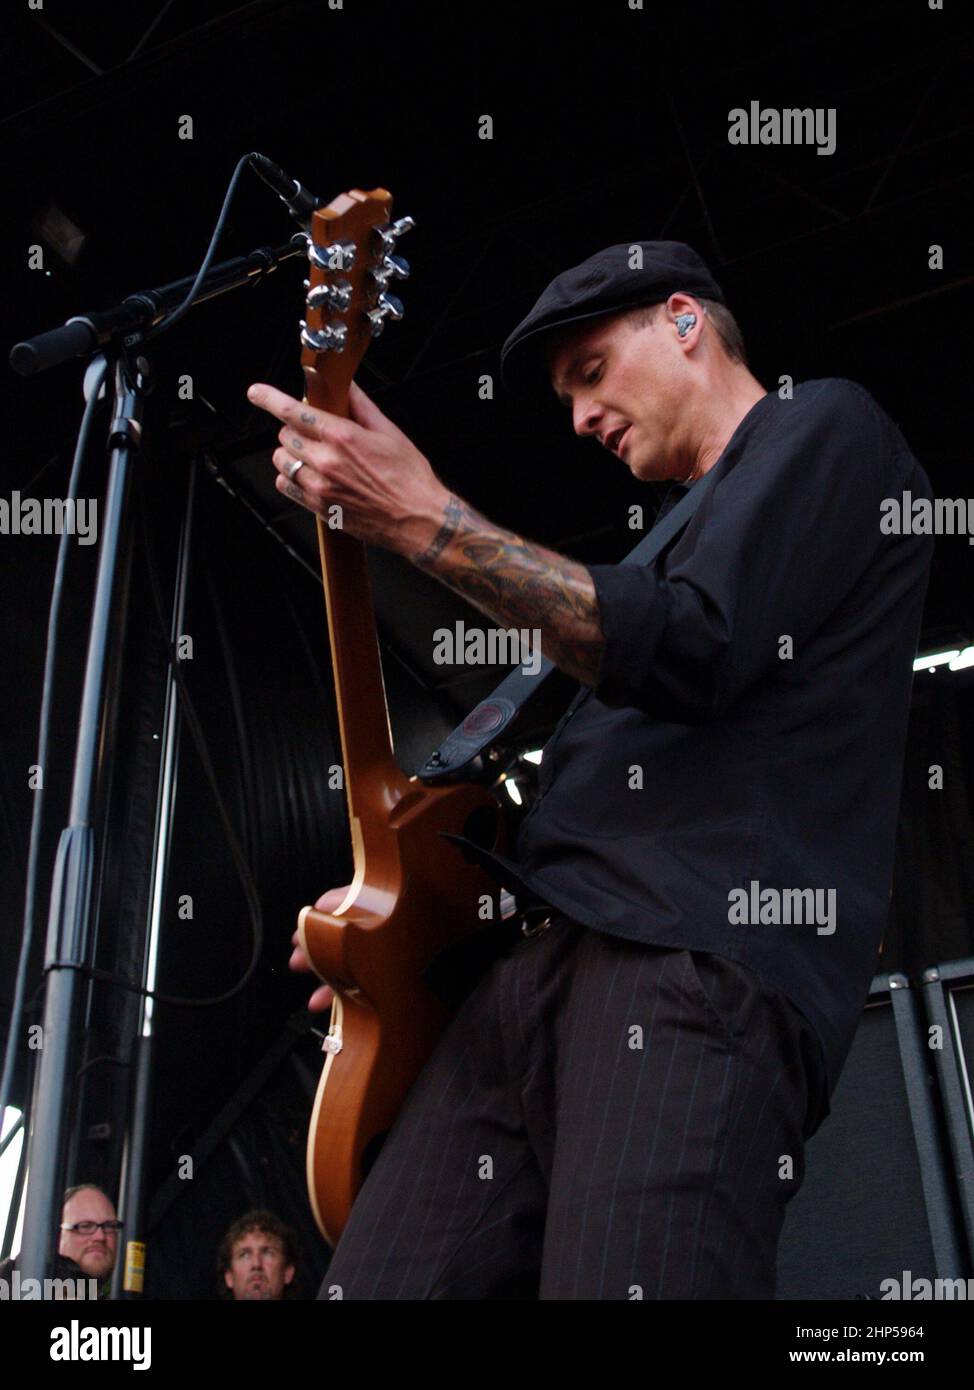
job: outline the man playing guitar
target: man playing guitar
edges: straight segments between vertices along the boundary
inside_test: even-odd
[[[523,824],[514,858],[496,865],[549,911],[490,966],[449,1022],[408,1096],[352,1208],[320,1296],[359,1299],[770,1299],[784,1208],[804,1180],[804,1143],[824,1119],[861,1012],[885,928],[912,676],[932,541],[880,531],[883,497],[931,495],[928,480],[890,419],[860,386],[830,378],[768,393],[747,368],[740,332],[703,260],[680,242],[640,242],[609,248],[557,276],[503,347],[504,379],[522,393],[555,390],[577,434],[594,439],[642,481],[671,481],[663,512],[695,486],[708,488],[690,521],[651,566],[582,565],[499,527],[441,484],[427,459],[356,385],[349,388],[349,420],[257,384],[249,399],[281,421],[277,489],[321,517],[339,505],[348,534],[403,555],[505,627],[540,629],[544,654],[582,685],[582,693],[545,748],[538,801]],[[333,889],[315,905],[332,915],[349,890]],[[308,1007],[326,1009],[333,990],[320,984]],[[298,935],[291,967],[312,968]]]

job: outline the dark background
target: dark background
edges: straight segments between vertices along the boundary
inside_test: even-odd
[[[593,444],[573,439],[566,416],[477,395],[482,373],[497,377],[499,345],[553,274],[609,243],[665,236],[689,241],[707,257],[744,329],[752,370],[764,384],[834,375],[861,381],[898,422],[941,497],[970,495],[969,328],[972,308],[970,22],[958,4],[897,3],[689,5],[423,5],[347,0],[340,11],[309,1],[45,4],[8,10],[0,91],[4,319],[7,344],[198,268],[237,158],[262,150],[327,200],[347,187],[385,186],[419,225],[401,247],[413,265],[403,323],[387,330],[363,363],[360,382],[421,447],[445,481],[495,520],[584,561],[617,560],[633,544],[626,508],[657,497]],[[292,260],[262,284],[200,307],[153,349],[156,376],[136,478],[98,827],[104,849],[95,952],[102,969],[139,975],[165,661],[153,588],[169,603],[177,533],[192,476],[196,509],[187,614],[196,654],[183,670],[225,807],[261,904],[265,942],[256,975],[242,992],[216,1008],[159,1006],[150,1149],[150,1293],[208,1297],[221,1229],[250,1204],[270,1205],[302,1230],[307,1289],[326,1259],[308,1219],[301,1178],[305,1122],[319,1057],[302,1008],[307,988],[285,970],[296,908],[349,874],[343,799],[325,781],[338,744],[312,523],[272,490],[274,433],[244,397],[255,378],[300,394],[297,333],[302,265]],[[972,676],[943,671],[916,679],[893,906],[881,968],[910,970],[971,953]],[[222,993],[244,972],[253,928],[222,820],[195,742],[184,729],[163,933],[160,987],[199,998]],[[43,655],[56,540],[3,536],[0,1018],[8,1014],[20,932]],[[503,673],[435,667],[431,632],[470,610],[393,557],[374,556],[373,575],[397,757],[409,773]],[[86,1015],[70,1176],[117,1184],[136,996],[98,983]],[[82,399],[80,363],[28,380],[0,372],[7,424],[1,495],[64,496]],[[55,758],[49,772],[38,935],[68,780],[95,549],[72,549],[66,642],[57,685]],[[938,539],[920,651],[974,642],[970,547],[964,536]],[[836,107],[837,149],[729,145],[727,112],[754,99],[764,106]],[[285,242],[293,228],[273,194],[248,173],[231,213],[220,256]],[[213,1126],[213,1150],[192,1181],[172,1187],[173,1167]],[[93,448],[82,495],[102,496],[105,459]],[[27,270],[29,245],[45,246],[45,269]],[[927,790],[932,763],[945,767],[944,791]],[[176,899],[193,895],[193,921],[177,918]],[[178,400],[177,378],[190,374],[195,399]],[[931,245],[943,246],[944,269],[927,268]],[[493,140],[477,138],[481,115],[493,116]],[[177,138],[182,115],[193,116],[193,140]]]

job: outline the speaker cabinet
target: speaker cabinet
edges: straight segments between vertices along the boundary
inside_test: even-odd
[[[968,1069],[974,1040],[974,978],[968,969],[966,991],[951,1002],[941,976],[915,989],[901,974],[876,976],[850,1053],[831,1101],[831,1114],[806,1146],[806,1179],[787,1210],[779,1248],[777,1298],[783,1300],[881,1299],[883,1280],[965,1278],[972,1276],[972,1226],[958,1178],[958,1152],[963,1153],[963,1085],[959,1077],[964,1054],[957,1040],[966,1031]],[[944,1016],[942,1048],[931,1047],[929,1009],[939,1006]],[[945,1075],[954,1080],[953,1108],[943,1089]],[[968,1133],[967,1157],[970,1162],[970,1088],[966,1093]],[[974,1195],[969,1186],[965,1197],[968,1208]]]

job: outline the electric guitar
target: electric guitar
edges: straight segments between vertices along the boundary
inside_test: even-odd
[[[450,1018],[450,1011],[421,978],[439,951],[483,924],[477,910],[487,897],[496,918],[499,890],[486,874],[441,837],[441,832],[461,833],[490,849],[501,840],[500,809],[488,791],[476,785],[428,786],[404,775],[394,760],[364,544],[317,518],[354,862],[354,879],[343,901],[332,914],[305,907],[298,918],[299,940],[315,972],[335,989],[322,1073],[307,1137],[307,1177],[310,1201],[319,1228],[331,1245],[337,1242],[362,1181],[406,1095]],[[366,193],[354,189],[314,212],[308,244],[307,319],[300,324],[306,400],[313,406],[347,418],[349,385],[371,339],[403,311],[389,284],[408,275],[408,265],[396,252],[396,239],[413,225],[408,217],[391,223],[391,194],[379,188]]]

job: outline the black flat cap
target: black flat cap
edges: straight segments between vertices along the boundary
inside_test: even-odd
[[[530,312],[506,339],[501,352],[502,375],[506,385],[518,395],[551,394],[545,352],[546,340],[554,329],[609,313],[665,301],[673,292],[683,292],[724,303],[723,293],[700,256],[687,244],[671,241],[641,241],[616,245],[605,249],[557,276],[546,288]]]

